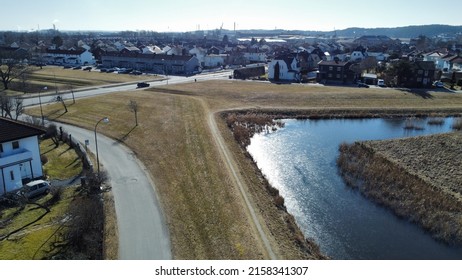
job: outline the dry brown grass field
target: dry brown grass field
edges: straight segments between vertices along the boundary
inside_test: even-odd
[[[60,66],[44,66],[43,69],[36,67],[32,67],[30,73],[26,79],[27,84],[24,88],[22,79],[13,80],[9,87],[10,87],[9,93],[13,94],[17,92],[21,93],[25,91],[28,93],[37,93],[42,89],[43,92],[53,92],[51,93],[66,91],[71,89],[75,90],[84,87],[89,87],[109,84],[135,82],[139,81],[160,79],[163,76],[151,75],[135,75],[111,73],[102,73],[98,70],[89,71],[85,71],[81,69],[65,69]],[[47,87],[47,90],[43,91],[43,87]]]
[[[309,85],[283,85],[255,82],[224,80],[158,87],[141,91],[120,93],[78,100],[76,104],[68,106],[69,112],[63,115],[62,105],[57,104],[44,106],[44,112],[47,118],[93,129],[95,123],[103,116],[108,116],[111,121],[109,125],[99,128],[100,132],[123,142],[135,152],[139,158],[148,168],[156,184],[169,227],[174,259],[268,259],[269,254],[257,230],[244,200],[242,193],[236,185],[236,176],[242,181],[243,188],[249,195],[251,207],[256,209],[257,217],[276,257],[283,259],[320,258],[315,249],[302,245],[304,237],[292,222],[292,217],[277,207],[271,199],[265,189],[265,181],[252,162],[237,144],[225,123],[219,116],[219,112],[241,109],[257,111],[276,112],[282,116],[321,114],[326,111],[344,114],[381,114],[392,111],[404,114],[413,112],[454,114],[462,112],[462,95],[446,92],[413,92],[390,89],[362,89],[351,87],[329,87]],[[217,143],[210,118],[214,119],[238,174],[233,176]],[[140,125],[135,127],[134,115],[126,108],[130,100],[135,100],[140,105],[138,116]],[[39,116],[39,111],[36,107],[28,112]]]

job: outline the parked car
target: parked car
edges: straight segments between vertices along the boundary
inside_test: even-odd
[[[77,66],[72,68],[74,70],[78,70],[83,68],[81,66]]]
[[[435,81],[433,84],[433,86],[439,88],[443,88],[444,87],[444,83],[440,81]]]
[[[369,88],[370,86],[364,83],[360,82],[356,85],[359,87]]]
[[[23,196],[27,198],[31,198],[40,195],[47,193],[50,189],[51,185],[48,181],[40,180],[36,180],[28,183],[19,191],[19,195]]]
[[[82,69],[85,71],[91,71],[92,69],[92,67],[90,66],[88,66]]]
[[[137,83],[137,88],[142,88],[151,86],[150,85],[150,84],[145,82],[139,82],[141,83]]]

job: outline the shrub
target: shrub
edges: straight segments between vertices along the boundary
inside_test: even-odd
[[[42,165],[45,165],[48,161],[48,157],[44,154],[43,154],[40,156]]]

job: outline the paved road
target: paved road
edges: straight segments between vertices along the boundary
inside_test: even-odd
[[[146,82],[150,83],[151,87],[155,86],[170,85],[184,83],[191,83],[191,82],[208,80],[221,79],[227,78],[233,71],[226,71],[203,74],[188,77],[180,76],[170,76],[166,79],[153,81],[149,80],[149,76],[146,77]],[[147,88],[136,89],[136,82],[129,83],[95,86],[90,88],[74,90],[74,96],[76,99],[117,92],[125,91],[142,90]],[[56,96],[58,95],[53,92],[41,92],[40,98],[38,94],[28,95],[23,98],[23,106],[30,106],[56,102]],[[71,92],[63,92],[58,94],[65,100],[74,98],[73,97]],[[116,76],[120,74],[112,74]]]
[[[157,196],[154,185],[145,167],[136,158],[129,149],[113,140],[102,135],[98,134],[98,146],[100,162],[108,172],[114,196],[119,235],[119,259],[135,260],[140,259],[172,259],[170,240],[168,231]],[[230,75],[231,70],[217,73],[210,73],[189,77],[169,76],[168,80],[156,81],[150,81],[151,86],[165,85],[226,78]],[[135,90],[136,84],[120,84],[118,85],[104,86],[82,90],[75,92],[75,98],[82,98],[122,91]],[[63,124],[56,124],[62,127],[81,143],[90,140],[89,149],[95,154],[94,132]],[[35,95],[24,99],[24,106],[39,105],[39,97]],[[41,99],[42,104],[56,102],[56,96],[42,94]],[[64,99],[72,98],[71,93],[61,93],[60,96]],[[101,123],[98,127],[98,131],[103,130],[106,124]]]
[[[164,259],[171,259],[170,241],[168,231],[156,193],[154,184],[151,180],[146,169],[135,157],[130,150],[108,137],[98,134],[98,146],[100,162],[108,172],[114,196],[119,233],[119,259],[137,260]],[[94,132],[68,125],[58,124],[71,134],[73,138],[77,139],[83,144],[87,138],[90,142],[89,149],[95,153]],[[104,130],[105,125],[111,124],[99,124],[98,130]]]

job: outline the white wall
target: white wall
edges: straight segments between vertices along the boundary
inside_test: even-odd
[[[3,194],[4,190],[3,181],[5,182],[7,192],[22,188],[22,177],[21,170],[27,170],[28,174],[33,174],[35,178],[43,176],[42,164],[41,164],[38,140],[37,136],[30,137],[18,140],[19,142],[19,149],[13,149],[12,144],[14,141],[2,143],[3,153],[1,153],[1,157],[0,166],[6,161],[15,162],[22,158],[26,158],[32,155],[32,169],[31,171],[29,162],[24,162],[21,169],[19,164],[7,167],[3,169],[3,174],[0,170],[0,194]],[[14,181],[13,179],[12,181],[10,172],[13,172]],[[1,177],[4,175],[4,178]]]

